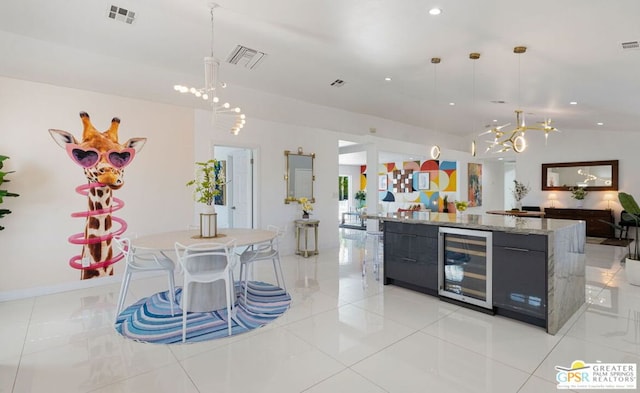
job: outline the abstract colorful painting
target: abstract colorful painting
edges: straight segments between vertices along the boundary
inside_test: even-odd
[[[482,206],[482,164],[472,163],[468,163],[468,196],[469,206],[472,207]]]

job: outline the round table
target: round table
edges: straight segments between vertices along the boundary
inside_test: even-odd
[[[186,246],[201,243],[226,243],[235,238],[235,245],[240,247],[249,246],[273,240],[276,236],[276,232],[260,229],[234,228],[223,228],[217,230],[218,236],[211,238],[200,238],[198,229],[173,231],[151,234],[132,239],[132,245],[133,249],[153,250],[161,252],[178,263],[177,257],[172,257],[176,241]],[[194,312],[209,312],[226,307],[225,287],[222,281],[211,283],[191,283],[188,310]],[[235,261],[231,261],[233,267]]]
[[[173,251],[176,242],[186,245],[191,245],[199,243],[226,243],[232,239],[236,239],[235,246],[248,246],[272,240],[276,237],[276,232],[260,229],[238,228],[218,228],[218,237],[208,238],[203,238],[199,237],[199,230],[182,230],[158,233],[142,236],[138,238],[132,239],[133,247],[139,249],[144,249],[166,251]]]

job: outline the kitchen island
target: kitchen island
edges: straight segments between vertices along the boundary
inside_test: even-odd
[[[556,334],[565,323],[585,302],[585,221],[506,216],[425,212],[403,212],[366,218],[384,221],[384,283],[401,286],[486,312],[494,313],[544,327],[551,334]]]

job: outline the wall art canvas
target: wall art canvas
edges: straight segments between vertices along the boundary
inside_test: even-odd
[[[482,164],[472,163],[468,163],[468,196],[469,206],[472,207],[482,206]]]
[[[214,205],[226,205],[226,184],[221,185],[217,185],[216,187],[220,192],[214,199]],[[224,179],[227,179],[226,164],[226,160],[218,160],[218,163],[214,169],[216,176],[222,175]]]
[[[418,172],[417,175],[417,188],[420,190],[426,190],[430,189],[430,176],[429,172]]]
[[[387,174],[381,174],[377,177],[379,178],[378,190],[381,191],[386,191],[388,187],[388,179]]]

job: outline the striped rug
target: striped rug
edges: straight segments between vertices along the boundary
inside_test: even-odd
[[[171,315],[169,293],[165,291],[140,300],[122,311],[118,317],[115,326],[116,330],[125,337],[143,342],[169,344],[182,342],[182,311],[178,305],[174,305],[174,316]],[[235,315],[232,319],[232,335],[243,333],[270,323],[284,313],[289,307],[291,300],[290,295],[283,289],[273,285],[261,282],[251,281],[248,285],[248,297],[247,304],[243,301],[235,301]],[[187,342],[195,342],[227,337],[227,315],[226,308],[217,311],[204,313],[187,313]],[[183,289],[179,287],[176,291],[176,301],[180,303]],[[244,285],[236,284],[236,294],[244,293]]]

